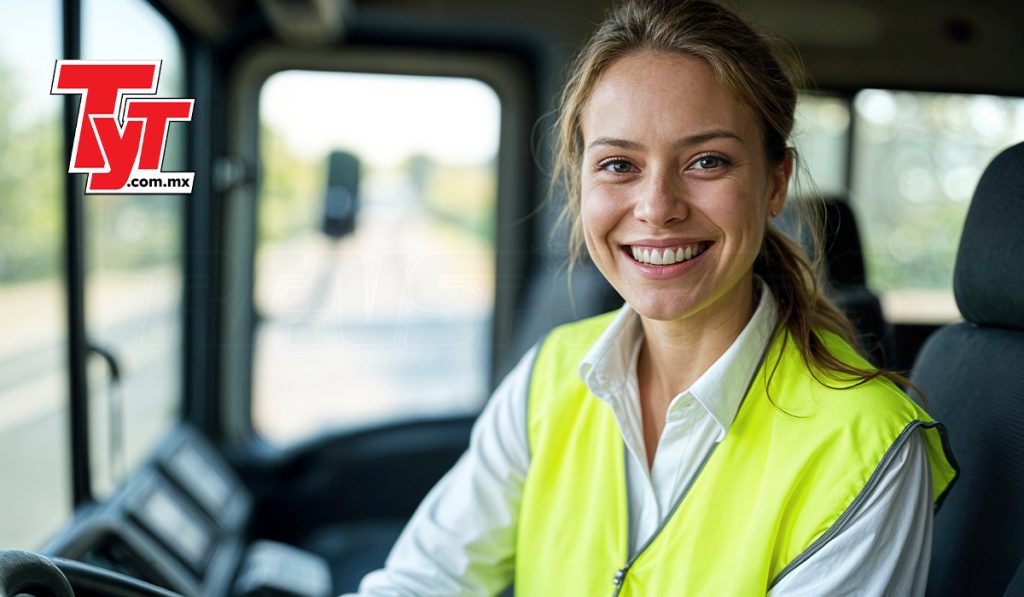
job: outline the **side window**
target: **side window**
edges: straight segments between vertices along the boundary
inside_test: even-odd
[[[254,346],[253,418],[256,429],[271,441],[289,442],[324,429],[475,411],[485,401],[494,297],[494,225],[500,104],[493,90],[477,80],[436,77],[288,71],[273,75],[265,82],[260,96],[262,184],[260,196],[255,301],[258,317]]]
[[[849,103],[843,98],[821,94],[803,93],[799,98],[796,111],[793,137],[799,156],[799,160],[806,171],[797,173],[797,181],[804,188],[796,188],[797,192],[809,192],[804,175],[809,174],[817,191],[825,197],[841,197],[846,195],[850,114]]]
[[[887,319],[894,322],[940,324],[960,318],[951,289],[957,247],[971,197],[985,166],[1000,150],[1024,139],[1024,99],[974,95],[893,91],[869,89],[856,94],[851,104],[841,98],[818,94],[803,94],[798,104],[794,138],[798,151],[818,190],[825,196],[847,196],[857,216],[864,249],[868,285],[881,296]],[[852,161],[846,157],[852,129]],[[849,162],[853,165],[848,190],[846,176]]]
[[[86,291],[87,333],[90,344],[111,354],[120,366],[120,386],[113,386],[104,359],[93,357],[90,362],[90,417],[94,492],[102,494],[149,454],[155,444],[178,419],[181,401],[182,353],[182,248],[183,202],[190,199],[188,195],[88,195],[84,197],[87,259]],[[184,87],[182,47],[171,25],[144,0],[83,0],[83,59],[162,60],[158,97],[182,97]],[[184,170],[185,125],[171,124],[164,162],[164,170]]]
[[[967,210],[976,185],[986,165],[1002,149],[1024,138],[1024,100],[989,96],[865,90],[854,97],[854,132],[851,201],[861,223],[869,283],[881,296],[889,320],[941,323],[960,318],[951,290],[956,252]]]
[[[70,460],[67,436],[69,411],[66,366],[65,293],[62,270],[64,161],[61,117],[63,99],[48,95],[56,58],[61,54],[61,12],[59,0],[41,0],[6,7],[0,23],[0,306],[0,456],[0,477],[5,481],[0,496],[0,536],[5,547],[36,549],[71,516]]]

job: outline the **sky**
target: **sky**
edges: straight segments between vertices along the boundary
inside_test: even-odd
[[[394,165],[415,153],[424,153],[448,164],[478,164],[493,159],[498,149],[501,104],[492,88],[477,80],[458,78],[296,71],[286,71],[271,76],[263,86],[260,101],[262,121],[284,135],[291,151],[306,157],[321,157],[332,149],[347,149],[378,166]]]

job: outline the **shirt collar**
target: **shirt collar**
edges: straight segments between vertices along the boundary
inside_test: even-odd
[[[635,353],[643,334],[639,316],[628,303],[625,303],[611,322],[581,361],[578,371],[580,378],[585,382],[592,393],[603,399],[608,400],[610,395],[615,393],[628,381],[630,371],[635,369]]]
[[[750,382],[761,363],[761,357],[773,334],[777,320],[776,302],[766,284],[760,283],[761,296],[754,314],[731,345],[692,386],[675,397],[669,407],[668,420],[672,419],[673,411],[680,403],[683,397],[689,395],[711,415],[720,428],[719,441],[725,437],[744,398]],[[580,363],[578,373],[593,394],[615,407],[624,407],[623,401],[639,399],[636,390],[636,363],[643,337],[639,316],[627,302],[620,310]]]

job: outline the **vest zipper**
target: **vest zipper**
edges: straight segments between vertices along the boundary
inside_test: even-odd
[[[625,577],[629,568],[629,564],[627,566],[617,571],[613,579],[613,584],[615,584],[617,588],[615,591],[614,595],[618,595]]]
[[[670,521],[690,490],[694,483],[699,477],[705,466],[721,442],[718,442],[709,450],[695,473],[688,484],[677,499],[668,515],[663,519],[655,531],[635,554],[629,559],[624,567],[615,572],[613,583],[616,587],[612,597],[618,597],[621,591],[627,576],[629,570],[636,561],[660,534]]]
[[[717,441],[708,452],[687,485],[676,500],[667,516],[663,519],[655,531],[638,551],[627,562],[623,568],[617,570],[613,578],[615,589],[612,597],[619,597],[629,571],[636,561],[660,534],[670,521],[700,475],[713,454],[721,443]],[[743,399],[737,409],[738,413],[764,364],[777,333],[781,326],[777,325],[776,329],[769,338],[768,342],[764,349],[744,392]],[[624,443],[624,459],[628,457],[628,448]]]

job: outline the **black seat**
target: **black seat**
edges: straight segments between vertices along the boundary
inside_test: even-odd
[[[936,517],[928,595],[1003,595],[1024,558],[1024,241],[1024,144],[1019,144],[999,154],[984,172],[973,197],[958,252],[954,278],[954,295],[965,322],[945,326],[930,337],[915,362],[912,379],[923,391],[929,412],[947,426],[952,449],[961,466],[961,476]]]
[[[880,300],[866,285],[865,267],[862,246],[855,216],[847,201],[831,197],[823,199],[822,205],[824,284],[827,295],[850,320],[859,334],[861,344],[874,364],[883,367],[891,366],[896,362],[892,328],[884,316]],[[814,249],[809,233],[798,225],[794,212],[785,209],[777,222],[779,228],[802,245],[813,258]]]
[[[1022,561],[1010,583],[1003,597],[1024,597],[1024,561]]]
[[[588,258],[583,259],[574,267],[570,278],[567,257],[549,257],[541,260],[536,272],[531,277],[522,305],[517,314],[517,328],[512,342],[511,359],[504,364],[502,374],[507,373],[527,350],[542,339],[552,329],[561,324],[614,310],[622,306],[623,300]]]
[[[830,296],[851,321],[860,334],[861,344],[877,366],[891,366],[895,361],[893,337],[891,327],[884,316],[880,300],[866,285],[865,266],[861,241],[854,213],[846,201],[827,198],[824,202],[825,250],[825,260]]]

